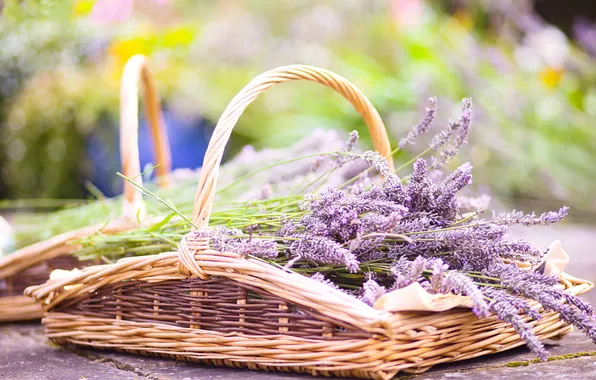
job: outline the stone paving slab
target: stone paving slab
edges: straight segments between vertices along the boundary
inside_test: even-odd
[[[508,366],[485,369],[481,368],[462,372],[453,372],[429,373],[419,378],[428,380],[451,379],[463,379],[502,380],[502,379],[515,380],[543,378],[550,380],[557,379],[574,379],[583,380],[596,378],[596,358],[593,356],[587,356],[576,358],[549,362],[538,365],[531,365],[514,367]]]
[[[133,372],[120,369],[110,363],[94,362],[65,350],[57,349],[46,344],[42,334],[42,329],[36,325],[26,324],[28,325],[7,325],[0,327],[0,379],[5,380],[30,379],[46,380],[71,379],[139,379],[146,378]]]

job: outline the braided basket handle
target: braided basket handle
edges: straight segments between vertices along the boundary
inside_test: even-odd
[[[145,113],[148,120],[153,141],[156,164],[162,164],[156,167],[157,184],[163,187],[168,186],[168,175],[171,170],[171,153],[159,98],[151,71],[148,64],[148,59],[142,55],[135,55],[127,61],[121,78],[120,101],[120,150],[123,175],[134,180],[136,184],[143,186],[140,165],[138,140],[139,118],[139,101],[138,97],[139,81],[143,84],[143,95],[145,102]],[[138,214],[144,215],[145,209],[141,193],[137,191],[131,183],[124,181],[124,195],[122,215],[130,220],[136,220]]]
[[[244,110],[256,99],[258,95],[276,84],[300,79],[320,83],[333,89],[349,101],[363,118],[369,129],[375,149],[379,153],[387,158],[391,167],[392,161],[390,155],[391,150],[385,127],[379,114],[371,103],[356,86],[344,78],[330,71],[318,67],[302,65],[290,65],[270,70],[256,77],[249,83],[236,95],[225,109],[216,126],[208,146],[200,173],[198,188],[193,211],[193,224],[198,227],[206,227],[209,221],[220,164],[224,153],[224,149],[234,127]]]

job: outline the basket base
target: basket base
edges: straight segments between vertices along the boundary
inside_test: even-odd
[[[437,364],[468,359],[513,348],[524,344],[513,330],[489,325],[495,333],[477,341],[467,341],[437,338],[435,344],[424,338],[408,342],[395,340],[355,339],[336,341],[325,341],[281,335],[258,336],[235,333],[224,334],[206,330],[185,328],[161,324],[136,322],[83,316],[65,313],[49,312],[43,320],[48,338],[54,343],[60,345],[72,344],[89,348],[110,349],[118,351],[235,368],[301,373],[319,376],[351,377],[386,380],[391,378],[399,372],[412,373],[422,373]],[[563,335],[571,331],[571,327],[558,319],[556,314],[545,314],[540,324],[533,327],[540,340]]]

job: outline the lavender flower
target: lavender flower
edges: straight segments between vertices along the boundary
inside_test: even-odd
[[[462,101],[462,113],[457,122],[450,121],[448,127],[437,135],[431,140],[430,147],[432,150],[437,151],[451,140],[451,138],[455,133],[455,136],[450,144],[440,152],[440,158],[438,159],[433,156],[432,161],[431,168],[435,169],[439,168],[447,163],[458,154],[460,149],[467,141],[472,120],[472,104],[471,99],[465,97]]]
[[[350,133],[349,138],[345,144],[344,148],[342,150],[342,154],[337,153],[333,154],[333,165],[337,168],[341,167],[347,163],[352,161],[356,159],[358,155],[350,154],[349,153],[353,152],[355,148],[359,138],[358,132],[354,130]]]
[[[363,292],[361,298],[362,301],[370,306],[372,306],[380,297],[386,293],[386,288],[380,285],[374,280],[370,277],[363,285]]]
[[[516,240],[514,241],[498,241],[491,244],[488,249],[496,255],[502,258],[508,258],[535,263],[543,254],[532,244],[523,240]]]
[[[326,188],[316,196],[308,197],[301,206],[305,211],[309,209],[310,213],[302,218],[301,225],[313,234],[332,238],[341,243],[345,242],[376,226],[386,228],[397,225],[396,219],[401,218],[406,211],[404,207],[383,199],[373,190],[367,191],[357,196],[349,196],[344,192],[331,188]],[[394,215],[389,219],[381,217]]]
[[[398,243],[389,248],[389,257],[396,257],[406,255],[410,256],[419,255],[430,256],[444,252],[452,252],[446,257],[453,269],[462,269],[477,270],[482,269],[491,262],[500,259],[499,254],[508,253],[507,248],[512,249],[517,246],[509,245],[500,246],[500,240],[505,234],[508,227],[488,224],[449,230],[444,230],[436,226],[432,226],[432,219],[421,217],[405,224],[401,222],[396,231],[403,234],[417,230],[425,233],[408,236],[412,241],[405,243]],[[470,263],[474,264],[472,268],[465,266]],[[513,256],[513,253],[505,256]],[[401,230],[406,227],[407,231]]]
[[[558,296],[570,305],[572,305],[579,309],[582,312],[589,315],[594,315],[594,308],[589,304],[585,302],[578,297],[572,295],[566,292],[558,292],[557,295]]]
[[[460,294],[468,296],[473,300],[473,312],[479,317],[485,317],[489,315],[489,307],[484,298],[483,293],[470,277],[461,272],[453,270],[449,270],[449,266],[440,259],[429,259],[419,256],[413,261],[409,261],[401,258],[393,268],[396,280],[394,287],[399,288],[409,285],[415,281],[419,282],[432,293],[440,293],[444,294],[451,293]],[[422,277],[425,270],[431,270],[430,280],[426,280]]]
[[[514,210],[508,213],[495,214],[493,211],[493,217],[492,222],[496,224],[508,225],[519,224],[527,226],[538,225],[549,225],[560,221],[567,216],[569,208],[563,206],[560,210],[544,213],[538,218],[535,213],[525,214],[523,212]]]
[[[407,206],[410,204],[411,200],[406,190],[402,184],[398,176],[391,174],[393,175],[386,176],[381,189],[383,199],[395,203],[399,205]]]
[[[356,257],[350,252],[339,244],[330,239],[322,237],[311,236],[307,234],[299,234],[294,236],[299,240],[294,240],[291,244],[289,248],[290,253],[310,262],[320,264],[326,264],[345,265],[352,274],[359,270],[359,263]]]
[[[441,184],[432,190],[436,196],[432,204],[433,211],[447,220],[451,221],[457,216],[459,208],[457,201],[456,194],[466,186],[472,183],[472,166],[468,163],[464,163]]]
[[[431,186],[432,184],[427,175],[427,164],[425,160],[420,158],[413,163],[413,171],[410,177],[410,182],[407,188],[407,193],[410,200],[409,204],[411,211],[428,211],[433,199]]]
[[[369,165],[377,170],[381,176],[386,177],[391,176],[392,172],[386,159],[377,152],[371,151],[366,151],[363,156],[364,159]]]
[[[243,237],[243,232],[237,229],[232,229],[223,227],[219,227],[215,229],[211,229],[203,228],[195,231],[195,237],[206,237],[210,239],[210,243],[212,248],[219,251],[237,253],[243,256],[251,255],[257,257],[267,259],[275,259],[278,255],[277,243],[273,240],[260,239],[252,237],[252,232],[250,237]]]
[[[454,155],[458,153],[460,147],[467,143],[467,138],[469,135],[470,128],[472,121],[472,100],[469,98],[464,98],[462,101],[462,113],[460,119],[457,121],[460,125],[460,131],[456,137],[454,143],[453,147],[456,148]]]
[[[249,237],[250,238],[235,238],[234,236],[244,235],[240,230],[223,228],[217,228],[211,238],[211,244],[214,249],[225,252],[231,252],[238,253],[244,256],[249,255],[261,258],[269,259],[273,259],[278,256],[277,243],[273,240],[268,240]]]
[[[448,244],[459,244],[464,241],[479,241],[483,242],[488,241],[498,241],[505,236],[508,227],[489,224],[485,225],[478,225],[470,227],[451,230],[437,230],[427,236],[432,236],[436,240],[444,242]]]
[[[483,287],[482,290],[483,294],[490,299],[498,298],[501,301],[509,303],[512,306],[520,313],[522,313],[530,317],[535,320],[539,320],[542,319],[542,316],[537,309],[531,307],[527,300],[514,296],[506,291],[501,289],[497,289],[489,286],[487,287]]]
[[[434,293],[443,293],[444,289],[444,278],[446,273],[449,268],[449,266],[440,259],[436,259],[431,266],[432,275],[430,279],[430,290]]]
[[[357,143],[359,138],[359,133],[355,130],[354,130],[349,134],[349,138],[344,148],[344,152],[352,152],[354,149]]]
[[[290,220],[282,220],[282,227],[276,232],[275,236],[280,237],[290,237],[294,235],[298,232],[298,228],[297,224]],[[286,240],[284,243],[289,244],[290,242]]]
[[[511,298],[507,296],[507,292],[499,292],[495,291],[490,288],[486,288],[484,292],[491,300],[489,304],[490,310],[496,314],[499,319],[508,323],[509,323],[525,342],[529,349],[544,361],[547,357],[547,353],[544,347],[532,330],[531,326],[525,322],[519,313],[519,309],[516,305],[511,303]]]
[[[409,261],[406,257],[402,256],[393,266],[391,269],[395,277],[394,289],[399,289],[419,281],[423,280],[423,272],[432,265],[435,259],[430,259],[420,256],[416,257],[413,261]]]
[[[453,292],[465,295],[471,298],[473,302],[473,313],[480,318],[489,316],[489,306],[485,300],[483,294],[480,289],[469,276],[461,272],[451,270],[443,277],[441,289],[443,293]]]
[[[379,233],[392,232],[398,227],[400,222],[403,218],[407,211],[406,207],[400,206],[397,211],[393,212],[387,216],[376,214],[369,214],[362,217],[360,222],[362,226],[361,233]]]
[[[425,116],[414,126],[411,129],[405,138],[401,139],[399,143],[399,148],[403,149],[407,144],[414,145],[416,139],[419,135],[423,134],[429,130],[435,117],[436,113],[436,98],[431,96],[428,100],[428,106],[425,111]]]
[[[544,275],[536,272],[531,272],[525,271],[513,265],[495,264],[487,269],[485,272],[494,277],[498,277],[501,281],[501,285],[515,295],[526,297],[534,300],[540,303],[545,310],[557,312],[562,320],[575,326],[584,333],[596,343],[596,326],[594,323],[594,314],[591,307],[586,305],[576,297],[567,293],[564,290],[553,287],[558,283],[557,277]]]
[[[541,253],[533,245],[522,240],[513,241],[493,240],[470,240],[462,241],[460,245],[454,249],[454,253],[451,261],[457,269],[480,271],[484,270],[494,264],[501,263],[503,258],[508,258],[533,263],[539,260]]]
[[[434,151],[436,151],[449,142],[451,138],[462,126],[466,130],[468,130],[471,123],[471,108],[472,104],[470,98],[464,98],[462,101],[462,114],[458,120],[459,121],[449,121],[448,127],[443,130],[433,137],[429,145],[430,148]],[[467,136],[467,132],[464,130],[464,135]],[[465,138],[463,136],[459,139]]]
[[[386,254],[383,250],[383,246],[385,238],[382,236],[372,236],[374,237],[361,238],[363,237],[358,237],[354,239],[349,242],[349,250],[361,261],[367,261],[378,260],[386,258]]]
[[[278,255],[277,244],[274,240],[254,239],[241,239],[233,240],[231,239],[220,250],[238,253],[244,256],[249,255],[265,259],[275,259]]]

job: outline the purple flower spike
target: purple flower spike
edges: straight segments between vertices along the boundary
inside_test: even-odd
[[[544,346],[533,332],[531,326],[525,322],[520,314],[520,308],[518,302],[511,302],[517,298],[510,296],[507,292],[496,290],[488,287],[484,289],[484,294],[491,299],[489,306],[491,311],[496,314],[499,319],[510,324],[525,342],[529,349],[537,355],[544,361],[547,359],[547,353]]]
[[[417,137],[423,134],[429,130],[435,117],[436,113],[436,98],[431,96],[428,100],[428,106],[425,111],[425,115],[409,132],[406,137],[402,139],[399,143],[399,148],[403,149],[407,144],[414,145]]]
[[[290,253],[310,262],[324,264],[345,265],[351,273],[355,273],[360,269],[358,260],[351,252],[344,248],[339,244],[330,239],[323,237],[315,237],[304,234],[294,236],[299,240],[294,240],[289,247]]]
[[[472,122],[472,101],[468,98],[464,98],[462,101],[462,113],[458,121],[450,121],[447,128],[431,139],[430,148],[435,151],[439,151],[442,147],[446,146],[440,153],[440,155],[438,159],[433,156],[432,169],[436,169],[442,167],[458,154],[461,147],[467,143],[471,124]]]
[[[562,207],[561,210],[544,213],[538,218],[535,213],[525,214],[523,212],[514,210],[509,213],[502,213],[497,215],[493,211],[493,217],[492,222],[496,224],[507,225],[521,224],[526,226],[539,225],[549,225],[560,221],[567,216],[569,209],[568,207]]]
[[[363,284],[363,293],[361,297],[362,301],[370,306],[371,306],[382,296],[386,293],[386,289],[382,286],[372,279],[370,279]]]
[[[389,177],[392,173],[392,172],[386,159],[377,152],[372,151],[368,151],[364,153],[364,159],[369,165],[377,170],[381,176],[385,177]]]
[[[358,156],[354,154],[348,154],[353,152],[355,148],[359,138],[358,132],[354,130],[350,133],[349,138],[345,144],[344,148],[342,150],[343,154],[334,153],[332,161],[335,168],[339,168],[352,161],[356,159]]]

